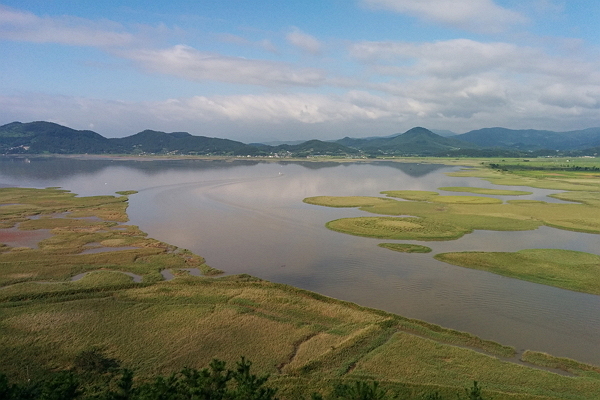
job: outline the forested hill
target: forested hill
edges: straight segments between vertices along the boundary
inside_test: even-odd
[[[369,154],[394,155],[439,155],[445,152],[462,149],[478,149],[478,145],[448,137],[444,137],[434,133],[426,128],[419,127],[415,127],[404,133],[389,137],[378,137],[362,139],[345,138],[337,141],[337,143],[350,147],[360,149]]]
[[[148,130],[123,138],[106,138],[94,132],[76,130],[54,123],[41,121],[26,123],[14,122],[0,127],[0,153],[9,154],[38,154],[42,153],[71,154],[182,154],[250,155],[257,154],[258,148],[239,142],[226,139],[212,138],[201,136],[193,136],[185,132],[178,132],[170,133]]]
[[[83,153],[106,153],[111,151],[114,147],[110,140],[93,131],[85,130],[75,130],[58,124],[42,121],[26,123],[15,122],[0,126],[0,153],[51,153],[62,154],[66,153],[70,154]]]
[[[223,155],[256,155],[260,152],[255,146],[251,146],[240,142],[227,139],[213,138],[202,136],[194,136],[186,132],[178,132],[168,133],[150,130],[145,130],[134,135],[122,138],[109,139],[116,147],[115,152],[128,154],[132,153],[153,154],[197,154],[202,155],[206,154]]]
[[[450,137],[444,137],[422,127],[415,127],[403,133],[382,137],[352,138],[347,137],[336,141],[311,140],[298,144],[285,144],[274,146],[263,144],[249,144],[227,139],[192,135],[187,132],[166,132],[147,130],[122,138],[106,138],[91,130],[77,130],[50,122],[39,121],[30,123],[13,122],[0,127],[0,154],[107,154],[210,155],[297,157],[324,156],[342,157],[411,156],[475,156],[494,157],[553,155],[558,154],[572,156],[597,155],[600,144],[600,127],[568,132],[557,132],[537,130],[514,130],[503,128],[485,128]]]
[[[498,127],[475,130],[459,135],[453,136],[453,138],[472,143],[485,148],[498,148],[529,151],[545,149],[558,150],[580,150],[600,146],[600,128],[590,128],[582,130],[563,132],[530,129],[526,130],[515,130]]]
[[[246,144],[233,140],[192,135],[186,132],[165,133],[160,131],[146,130],[133,135],[121,138],[106,138],[94,132],[86,130],[76,130],[50,122],[39,121],[27,123],[14,122],[0,127],[0,154],[41,154],[45,153],[58,154],[163,154],[260,156],[275,155],[304,157],[310,155],[319,155],[342,156],[356,155],[359,151],[335,143],[313,140],[297,145],[285,145],[275,146]]]

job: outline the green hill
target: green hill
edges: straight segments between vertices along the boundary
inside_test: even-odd
[[[123,138],[106,138],[95,132],[87,130],[76,130],[54,123],[39,121],[27,123],[14,122],[0,127],[0,153],[9,154],[39,154],[44,153],[67,154],[167,154],[255,155],[261,152],[257,147],[227,139],[212,138],[201,136],[194,136],[186,132],[179,132],[167,133],[158,131],[148,130]]]
[[[255,155],[259,152],[258,148],[240,142],[227,139],[213,138],[202,136],[194,136],[186,132],[179,132],[167,133],[159,131],[145,130],[134,135],[122,138],[110,139],[122,153],[139,153],[166,154],[170,153],[185,154],[200,154],[204,155],[208,154],[219,155]]]
[[[476,130],[455,136],[455,138],[475,144],[482,147],[492,147],[527,151],[547,149],[556,150],[580,150],[600,146],[600,128],[591,128],[580,130],[565,132],[559,132],[529,129],[525,130],[515,130],[497,127]]]
[[[113,145],[108,139],[92,131],[86,130],[76,130],[54,123],[41,121],[27,123],[15,122],[0,127],[0,153],[32,153],[36,154],[43,153],[71,154],[94,153],[107,153],[113,151]]]
[[[340,144],[362,150],[367,153],[376,155],[378,154],[401,155],[436,155],[445,151],[461,149],[465,148],[470,149],[477,148],[477,145],[463,141],[438,135],[425,128],[419,127],[415,127],[404,133],[395,136],[363,139],[344,138],[336,142]]]

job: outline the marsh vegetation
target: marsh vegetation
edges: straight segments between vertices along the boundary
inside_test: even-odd
[[[308,390],[326,393],[333,383],[344,385],[376,379],[386,388],[407,398],[417,398],[435,392],[454,397],[475,379],[486,382],[485,392],[497,399],[522,398],[551,399],[558,398],[588,399],[600,390],[600,371],[591,366],[575,363],[568,364],[551,356],[532,356],[528,367],[509,361],[516,354],[514,349],[461,332],[344,302],[303,290],[243,275],[220,277],[196,277],[182,272],[169,281],[163,281],[160,271],[164,269],[181,270],[204,265],[204,259],[189,252],[148,237],[136,227],[125,224],[127,197],[84,198],[56,189],[1,189],[3,203],[20,204],[0,208],[5,228],[24,225],[27,229],[51,229],[52,237],[40,241],[38,249],[4,246],[0,255],[0,304],[1,322],[0,369],[16,382],[48,376],[51,372],[73,368],[78,354],[99,347],[110,359],[117,359],[143,380],[158,374],[170,374],[184,367],[202,368],[215,357],[234,363],[242,354],[253,360],[260,374],[271,374],[270,382],[279,389],[278,395],[283,398],[298,398],[309,395]],[[133,246],[137,249],[85,255],[80,254],[90,242],[108,247]],[[550,365],[570,371],[570,377],[535,368],[535,364]],[[142,282],[136,283],[119,271],[135,273],[143,277]],[[69,278],[83,271],[94,271],[74,283]],[[205,267],[208,274],[216,272]]]
[[[437,254],[435,258],[441,261],[460,266],[488,271],[502,275],[534,282],[592,294],[600,294],[600,257],[594,254],[556,249],[528,249],[515,252],[461,252]]]

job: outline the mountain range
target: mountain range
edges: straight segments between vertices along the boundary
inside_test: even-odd
[[[365,156],[371,157],[391,155],[410,156],[499,156],[503,157],[533,155],[596,155],[600,149],[600,128],[591,128],[577,131],[559,132],[540,130],[514,130],[498,127],[481,129],[447,137],[449,131],[439,131],[443,136],[421,127],[415,127],[405,132],[382,137],[351,138],[347,137],[334,141],[311,140],[295,144],[285,144],[273,145],[256,143],[248,144],[233,140],[192,135],[186,132],[166,132],[147,130],[122,138],[108,138],[89,130],[77,130],[47,121],[37,121],[28,123],[14,122],[0,126],[0,154],[102,154],[219,155],[291,157],[303,157],[321,155],[348,157]]]

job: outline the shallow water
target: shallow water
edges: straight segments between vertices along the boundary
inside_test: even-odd
[[[381,162],[368,164],[219,162],[197,161],[163,161],[151,162],[48,159],[27,163],[0,160],[0,184],[40,187],[61,186],[82,195],[111,194],[119,190],[140,190],[130,198],[129,214],[132,222],[155,238],[191,250],[206,258],[208,264],[231,274],[247,273],[276,282],[286,283],[337,298],[466,331],[522,349],[532,349],[600,364],[600,296],[578,293],[445,264],[431,258],[438,252],[471,250],[514,251],[526,248],[562,248],[599,253],[598,236],[543,227],[533,231],[511,232],[478,231],[453,241],[420,243],[435,249],[431,254],[403,254],[376,247],[381,240],[350,236],[327,230],[323,225],[332,219],[370,214],[354,209],[325,208],[302,203],[304,197],[320,195],[375,195],[384,190],[434,190],[443,186],[470,186],[534,191],[530,196],[498,196],[503,199],[532,199],[559,202],[546,196],[557,191],[518,187],[500,187],[476,178],[448,177],[443,173],[458,170],[454,167]]]

